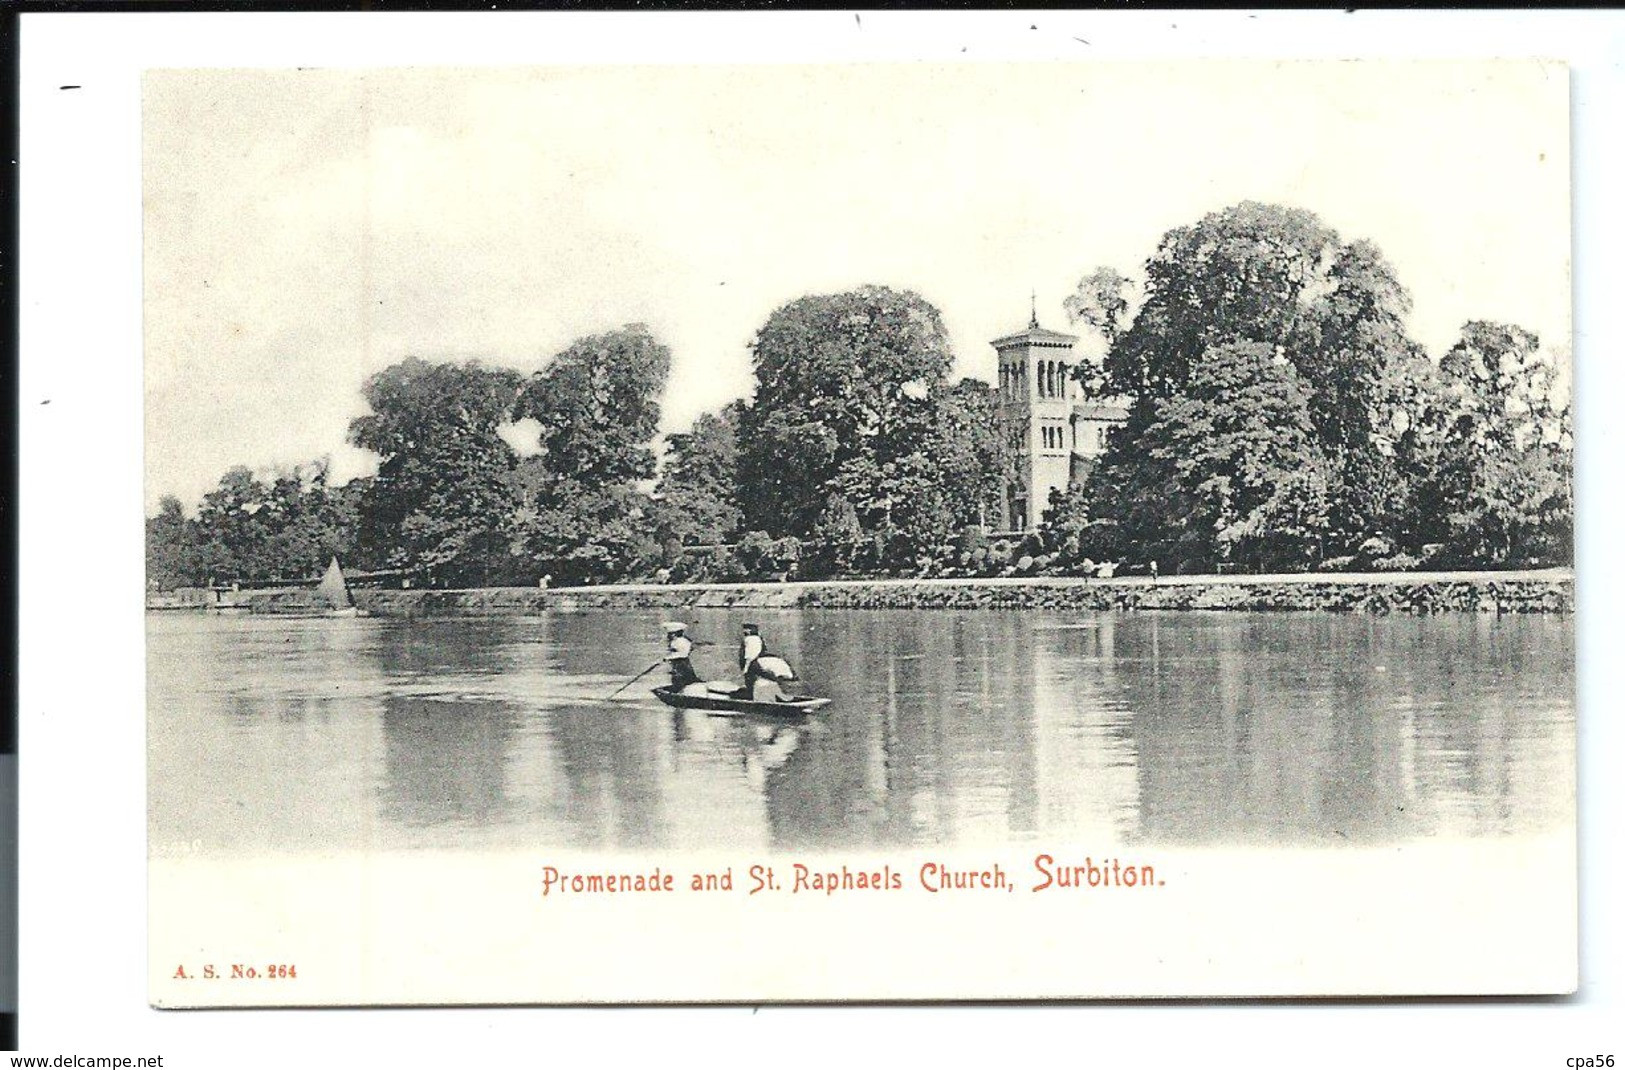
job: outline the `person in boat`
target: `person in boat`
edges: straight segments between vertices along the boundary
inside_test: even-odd
[[[686,625],[680,622],[667,622],[664,626],[667,642],[667,652],[665,656],[669,668],[671,687],[677,691],[682,691],[691,685],[702,683],[692,665],[691,658],[693,643],[686,637]]]
[[[793,679],[793,672],[785,660],[767,652],[757,625],[747,623],[742,626],[739,660],[744,676],[743,697],[761,702],[793,701],[793,696],[784,694],[779,685]]]
[[[739,652],[739,665],[744,677],[743,695],[747,698],[754,698],[753,685],[759,670],[756,664],[757,660],[765,651],[765,643],[760,635],[758,625],[751,623],[742,624]]]

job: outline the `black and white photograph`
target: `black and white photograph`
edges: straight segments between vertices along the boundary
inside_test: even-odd
[[[465,1061],[959,1065],[1243,1058],[1257,1065],[1607,1066],[1617,1055],[1617,867],[1615,510],[1618,185],[1625,35],[1606,12],[774,11],[154,12],[113,9],[19,17],[19,219],[18,1016],[22,1053],[77,1065],[457,1065]]]
[[[63,1065],[202,1066],[513,1063],[1022,1065],[1074,1062],[1605,1067],[1618,1056],[1616,628],[1617,273],[1625,24],[1607,12],[1143,11],[134,12],[20,16],[19,122],[18,1011],[20,1054]]]
[[[1560,994],[1576,987],[1574,526],[1567,69],[1558,62],[1194,62],[150,70],[142,82],[146,619],[151,998],[157,1006],[1190,996]],[[883,965],[831,967],[865,948]],[[771,957],[744,933],[777,930]]]

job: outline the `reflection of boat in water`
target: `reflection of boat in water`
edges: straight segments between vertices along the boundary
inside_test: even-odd
[[[782,718],[805,716],[829,704],[829,698],[804,698],[761,701],[738,697],[735,690],[681,690],[666,685],[652,689],[653,693],[664,703],[675,708],[703,710],[716,715],[740,715]]]
[[[728,728],[740,730],[741,734],[737,739],[740,747],[744,775],[747,783],[757,791],[765,790],[771,778],[786,766],[790,760],[799,750],[803,741],[811,730],[807,726],[807,717],[771,718],[753,714],[744,714],[726,718]]]

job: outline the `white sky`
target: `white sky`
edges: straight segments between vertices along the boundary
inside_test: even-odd
[[[1569,330],[1567,79],[1561,65],[1373,61],[590,68],[330,71],[164,71],[148,74],[144,94],[148,510],[167,492],[193,503],[232,464],[292,464],[332,454],[339,480],[369,470],[371,457],[342,444],[366,376],[406,356],[484,359],[531,370],[579,336],[642,320],[674,351],[663,425],[669,431],[751,389],[747,342],[772,309],[799,296],[869,282],[916,290],[944,312],[963,374],[992,377],[991,338],[1025,325],[1031,288],[1046,326],[1066,328],[1061,302],[1083,272],[1105,263],[1135,275],[1165,230],[1246,198],[1312,209],[1345,237],[1374,239],[1414,296],[1413,333],[1437,356],[1471,317],[1517,321],[1566,348]]]

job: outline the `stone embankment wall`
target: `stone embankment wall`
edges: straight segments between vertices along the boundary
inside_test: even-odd
[[[353,593],[359,608],[380,616],[442,616],[532,614],[550,610],[691,608],[986,609],[1334,611],[1382,613],[1573,613],[1574,593],[1572,574],[1435,574],[1427,576],[1366,578],[1322,576],[1181,578],[1153,584],[1147,580],[857,581],[747,585],[632,585],[560,589],[498,588],[452,591],[396,590],[358,590]]]

